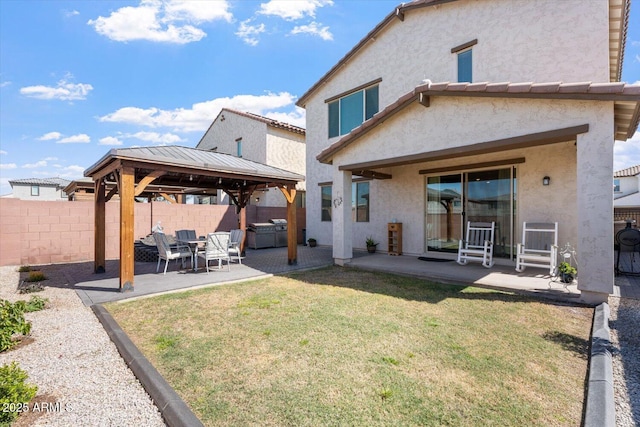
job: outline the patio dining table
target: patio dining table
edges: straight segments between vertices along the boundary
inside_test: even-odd
[[[198,251],[200,247],[204,247],[206,243],[206,239],[202,238],[196,239],[176,239],[177,242],[188,245],[191,249],[192,245],[194,247],[193,252],[194,257],[193,270],[198,272]]]

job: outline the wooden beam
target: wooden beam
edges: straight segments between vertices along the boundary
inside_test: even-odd
[[[122,165],[120,159],[117,159],[98,171],[94,173],[91,177],[95,180],[101,179],[112,173],[117,177],[117,171]]]
[[[294,188],[288,189],[284,187],[279,187],[281,191],[284,195],[287,201],[287,228],[288,250],[288,264],[291,265],[297,264],[297,220],[295,199],[296,193],[296,189]]]
[[[95,203],[94,220],[94,273],[104,273],[106,270],[106,222],[105,207],[106,203],[105,198],[105,185],[103,179],[100,179],[94,182]]]
[[[120,281],[119,288],[121,292],[134,291],[134,217],[135,169],[128,167],[123,167],[120,171],[119,175],[120,199]]]
[[[136,197],[143,193],[149,184],[153,182],[156,179],[166,174],[168,172],[161,170],[153,171],[143,178],[140,181],[136,187],[135,192]]]
[[[356,170],[352,171],[352,175],[357,175],[365,178],[374,179],[392,179],[392,175],[380,172],[378,172],[370,170]]]
[[[115,185],[109,192],[106,196],[105,198],[105,202],[106,202],[110,201],[113,196],[118,193],[118,185]]]

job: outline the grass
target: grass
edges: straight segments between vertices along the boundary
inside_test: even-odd
[[[592,309],[559,305],[486,289],[440,285],[418,279],[334,267],[252,282],[222,286],[111,305],[107,307],[130,337],[206,425],[339,425],[362,426],[380,425],[465,426],[575,426],[580,424],[587,364],[588,340],[592,316]]]

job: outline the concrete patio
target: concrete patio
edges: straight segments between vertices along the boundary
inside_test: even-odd
[[[84,304],[88,306],[107,302],[141,297],[168,292],[174,292],[218,284],[260,279],[280,274],[332,265],[332,247],[318,247],[298,246],[298,261],[296,265],[287,265],[287,247],[253,250],[248,248],[242,264],[232,263],[229,272],[224,264],[222,270],[212,270],[208,275],[201,262],[198,272],[189,269],[181,269],[179,263],[171,262],[167,274],[156,273],[156,262],[136,262],[134,288],[133,292],[120,292],[118,288],[118,260],[107,261],[106,273],[94,275],[92,262],[67,264],[62,269],[69,283],[73,285]],[[354,258],[348,266],[368,270],[407,275],[442,282],[467,286],[471,285],[534,295],[538,297],[564,301],[579,302],[579,293],[575,282],[567,286],[545,273],[544,269],[530,268],[518,274],[511,265],[496,265],[489,270],[474,262],[462,267],[452,260],[440,261],[423,261],[412,255],[390,256],[384,253],[369,254],[365,251],[354,251]],[[614,296],[640,299],[640,275],[621,275],[615,277]],[[640,259],[633,262],[640,263]]]

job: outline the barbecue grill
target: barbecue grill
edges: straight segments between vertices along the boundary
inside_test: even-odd
[[[255,249],[274,247],[276,246],[276,226],[272,223],[251,223],[247,229],[247,243],[250,248]]]
[[[268,221],[275,226],[275,247],[283,247],[288,245],[288,230],[287,232],[288,227],[286,219],[272,219]]]

